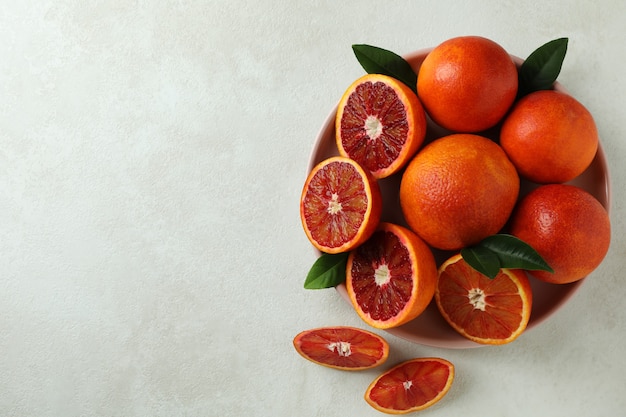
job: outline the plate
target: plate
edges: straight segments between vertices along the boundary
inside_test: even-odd
[[[411,342],[429,346],[456,349],[463,349],[484,346],[468,340],[453,330],[441,316],[433,299],[425,311],[413,321],[393,329],[385,330],[389,333]],[[556,312],[580,289],[586,278],[570,284],[548,284],[529,276],[533,292],[533,307],[529,323],[527,327],[527,332],[538,326]],[[600,143],[597,153],[592,163],[584,173],[568,183],[579,186],[594,195],[609,212],[610,206],[610,180],[605,154]],[[401,172],[379,181],[384,204],[381,220],[407,226],[401,212],[398,197],[401,176]],[[338,154],[335,142],[335,117],[337,108],[335,107],[324,123],[318,135],[310,156],[308,172],[318,163],[327,158]],[[425,57],[432,48],[417,51],[404,56],[417,74]],[[436,125],[430,119],[425,143],[450,133]],[[522,179],[520,193],[520,198],[538,186]],[[454,253],[433,250],[438,265]],[[336,287],[337,291],[346,302],[350,303],[344,283]],[[484,136],[494,138],[497,134],[497,130],[478,133]],[[555,90],[569,93],[561,83],[555,82]],[[514,62],[519,66],[524,60],[511,55]]]

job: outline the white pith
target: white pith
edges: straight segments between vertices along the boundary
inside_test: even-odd
[[[340,341],[338,342],[334,342],[327,345],[328,349],[332,352],[336,351],[338,355],[343,357],[347,357],[351,355],[351,346],[349,342]]]
[[[337,193],[333,193],[331,196],[331,200],[328,202],[328,206],[327,210],[331,215],[335,215],[336,214],[342,210],[342,204],[338,201],[339,197]]]
[[[486,304],[484,291],[479,288],[473,288],[468,292],[468,296],[469,302],[474,308],[474,309],[478,309],[482,311],[485,311]]]
[[[383,128],[382,122],[377,117],[369,114],[365,121],[364,126],[366,133],[371,140],[375,140],[382,134]]]
[[[390,271],[388,266],[385,264],[381,264],[376,268],[374,273],[375,281],[378,286],[381,286],[388,283],[390,281],[391,277]]]

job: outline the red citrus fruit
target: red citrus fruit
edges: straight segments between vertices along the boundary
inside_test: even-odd
[[[432,247],[445,250],[455,250],[475,244],[486,237],[496,233],[505,225],[514,207],[518,197],[520,182],[518,174],[502,149],[494,142],[484,137],[471,134],[455,134],[437,139],[421,149],[408,165],[403,174],[399,194],[401,209],[410,228]]]
[[[583,173],[592,162],[598,147],[598,132],[592,115],[581,103],[569,95],[557,91],[547,90],[532,93],[522,98],[514,107],[503,123],[500,135],[500,144],[517,169],[520,175],[536,183],[563,183],[571,180]]]
[[[300,208],[301,221],[306,234],[313,245],[322,252],[337,253],[349,251],[369,238],[379,224],[382,207],[382,200],[378,184],[370,173],[353,160],[340,156],[327,159],[315,166],[308,176],[301,195]]]
[[[532,309],[532,292],[528,278],[522,270],[502,269],[495,278],[491,279],[475,270],[458,254],[445,261],[440,268],[435,298],[439,310],[444,318],[458,333],[475,342],[483,344],[501,345],[513,341],[526,329]]]
[[[294,346],[298,353],[306,359],[324,366],[344,370],[361,370],[373,368],[385,362],[389,353],[389,345],[383,338],[371,332],[353,327],[338,326],[318,328],[304,331],[296,336],[293,341]]]
[[[435,47],[426,57],[418,73],[417,89],[419,97],[427,112],[436,123],[445,128],[457,132],[479,132],[494,126],[503,118],[515,100],[518,86],[518,76],[516,67],[508,53],[498,44],[486,38],[474,36],[464,36],[450,39]]]
[[[609,216],[605,208],[590,194],[584,190],[575,186],[563,184],[550,184],[541,186],[532,191],[521,200],[511,219],[511,233],[533,247],[553,269],[554,273],[542,271],[529,271],[532,275],[545,282],[563,284],[580,280],[597,268],[604,258],[609,248],[611,237],[611,229]]]
[[[419,237],[406,228],[389,223],[381,223],[379,227],[367,241],[350,253],[346,268],[346,290],[357,313],[365,322],[374,327],[384,329],[399,326],[417,317],[428,305],[433,298],[437,276],[436,265],[432,251]]]
[[[424,409],[431,406],[441,400],[449,390],[454,379],[455,371],[453,364],[446,360],[438,358],[418,358],[401,363],[381,375],[372,382],[365,393],[365,399],[371,406],[380,411],[390,414],[403,414]]]
[[[356,80],[344,93],[339,103],[336,118],[336,142],[340,154],[353,159],[371,172],[377,178],[384,178],[398,171],[415,153],[424,140],[426,132],[426,119],[424,110],[416,94],[401,82],[389,76],[378,74],[368,74]]]

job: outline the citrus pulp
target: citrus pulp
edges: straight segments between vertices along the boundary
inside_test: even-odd
[[[354,161],[348,158],[338,156],[326,159],[315,166],[309,174],[303,189],[300,202],[300,214],[303,227],[308,238],[318,250],[328,253],[337,253],[349,251],[369,238],[379,223],[382,207],[382,199],[377,182],[370,173]]]
[[[439,270],[439,276],[435,296],[436,303],[443,317],[458,333],[475,342],[483,344],[501,345],[513,341],[526,329],[532,309],[532,292],[528,278],[522,270],[502,269],[493,280],[475,270],[458,253],[443,263]]]
[[[401,82],[394,78],[379,74],[367,74],[354,82],[343,95],[339,103],[336,118],[336,142],[340,154],[353,159],[371,172],[377,178],[384,178],[398,171],[415,153],[424,140],[426,131],[426,117],[422,106],[416,94]]]
[[[321,365],[342,370],[361,370],[373,368],[385,362],[389,353],[389,345],[383,338],[369,331],[347,326],[329,327],[317,328],[300,332],[293,340],[294,346],[298,353],[306,359]]]
[[[449,390],[454,379],[455,371],[453,364],[446,360],[438,358],[418,358],[401,363],[384,373],[374,380],[366,390],[365,399],[371,406],[380,411],[390,414],[403,414],[424,409],[431,406],[441,400]]]
[[[385,329],[399,326],[417,317],[428,305],[433,298],[437,276],[436,265],[432,251],[416,234],[401,226],[383,222],[369,239],[349,254],[346,269],[346,290],[357,313],[365,322],[374,327]]]

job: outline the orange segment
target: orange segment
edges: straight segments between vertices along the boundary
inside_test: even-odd
[[[306,359],[321,365],[342,370],[361,370],[373,368],[386,361],[389,351],[389,345],[382,337],[365,330],[344,326],[319,328],[303,331],[296,336],[293,341],[294,346],[298,353]]]
[[[497,345],[508,343],[516,339],[525,329],[530,318],[532,303],[532,293],[528,279],[523,271],[503,269],[493,280],[474,270],[459,254],[450,258],[440,267],[435,299],[442,316],[460,334],[478,343]]]
[[[424,110],[416,94],[401,82],[389,76],[377,74],[368,74],[358,79],[347,89],[339,103],[336,118],[336,138],[338,150],[341,155],[352,158],[371,172],[377,179],[386,177],[401,169],[415,153],[424,140],[426,132],[426,119]]]
[[[346,290],[357,313],[365,322],[374,327],[383,329],[395,327],[414,319],[428,306],[434,294],[437,276],[435,260],[431,250],[419,237],[406,228],[389,223],[382,223],[369,240],[350,253],[346,268]]]
[[[381,375],[370,384],[365,394],[365,399],[371,406],[380,411],[390,414],[403,414],[424,409],[438,402],[449,390],[454,379],[455,372],[453,364],[443,359],[437,358],[417,358],[400,364]]]
[[[336,253],[349,251],[369,238],[379,223],[382,207],[382,200],[378,184],[371,174],[349,158],[333,157],[323,161],[313,168],[306,181],[302,193],[300,205],[300,214],[304,230],[311,243],[322,252]]]

